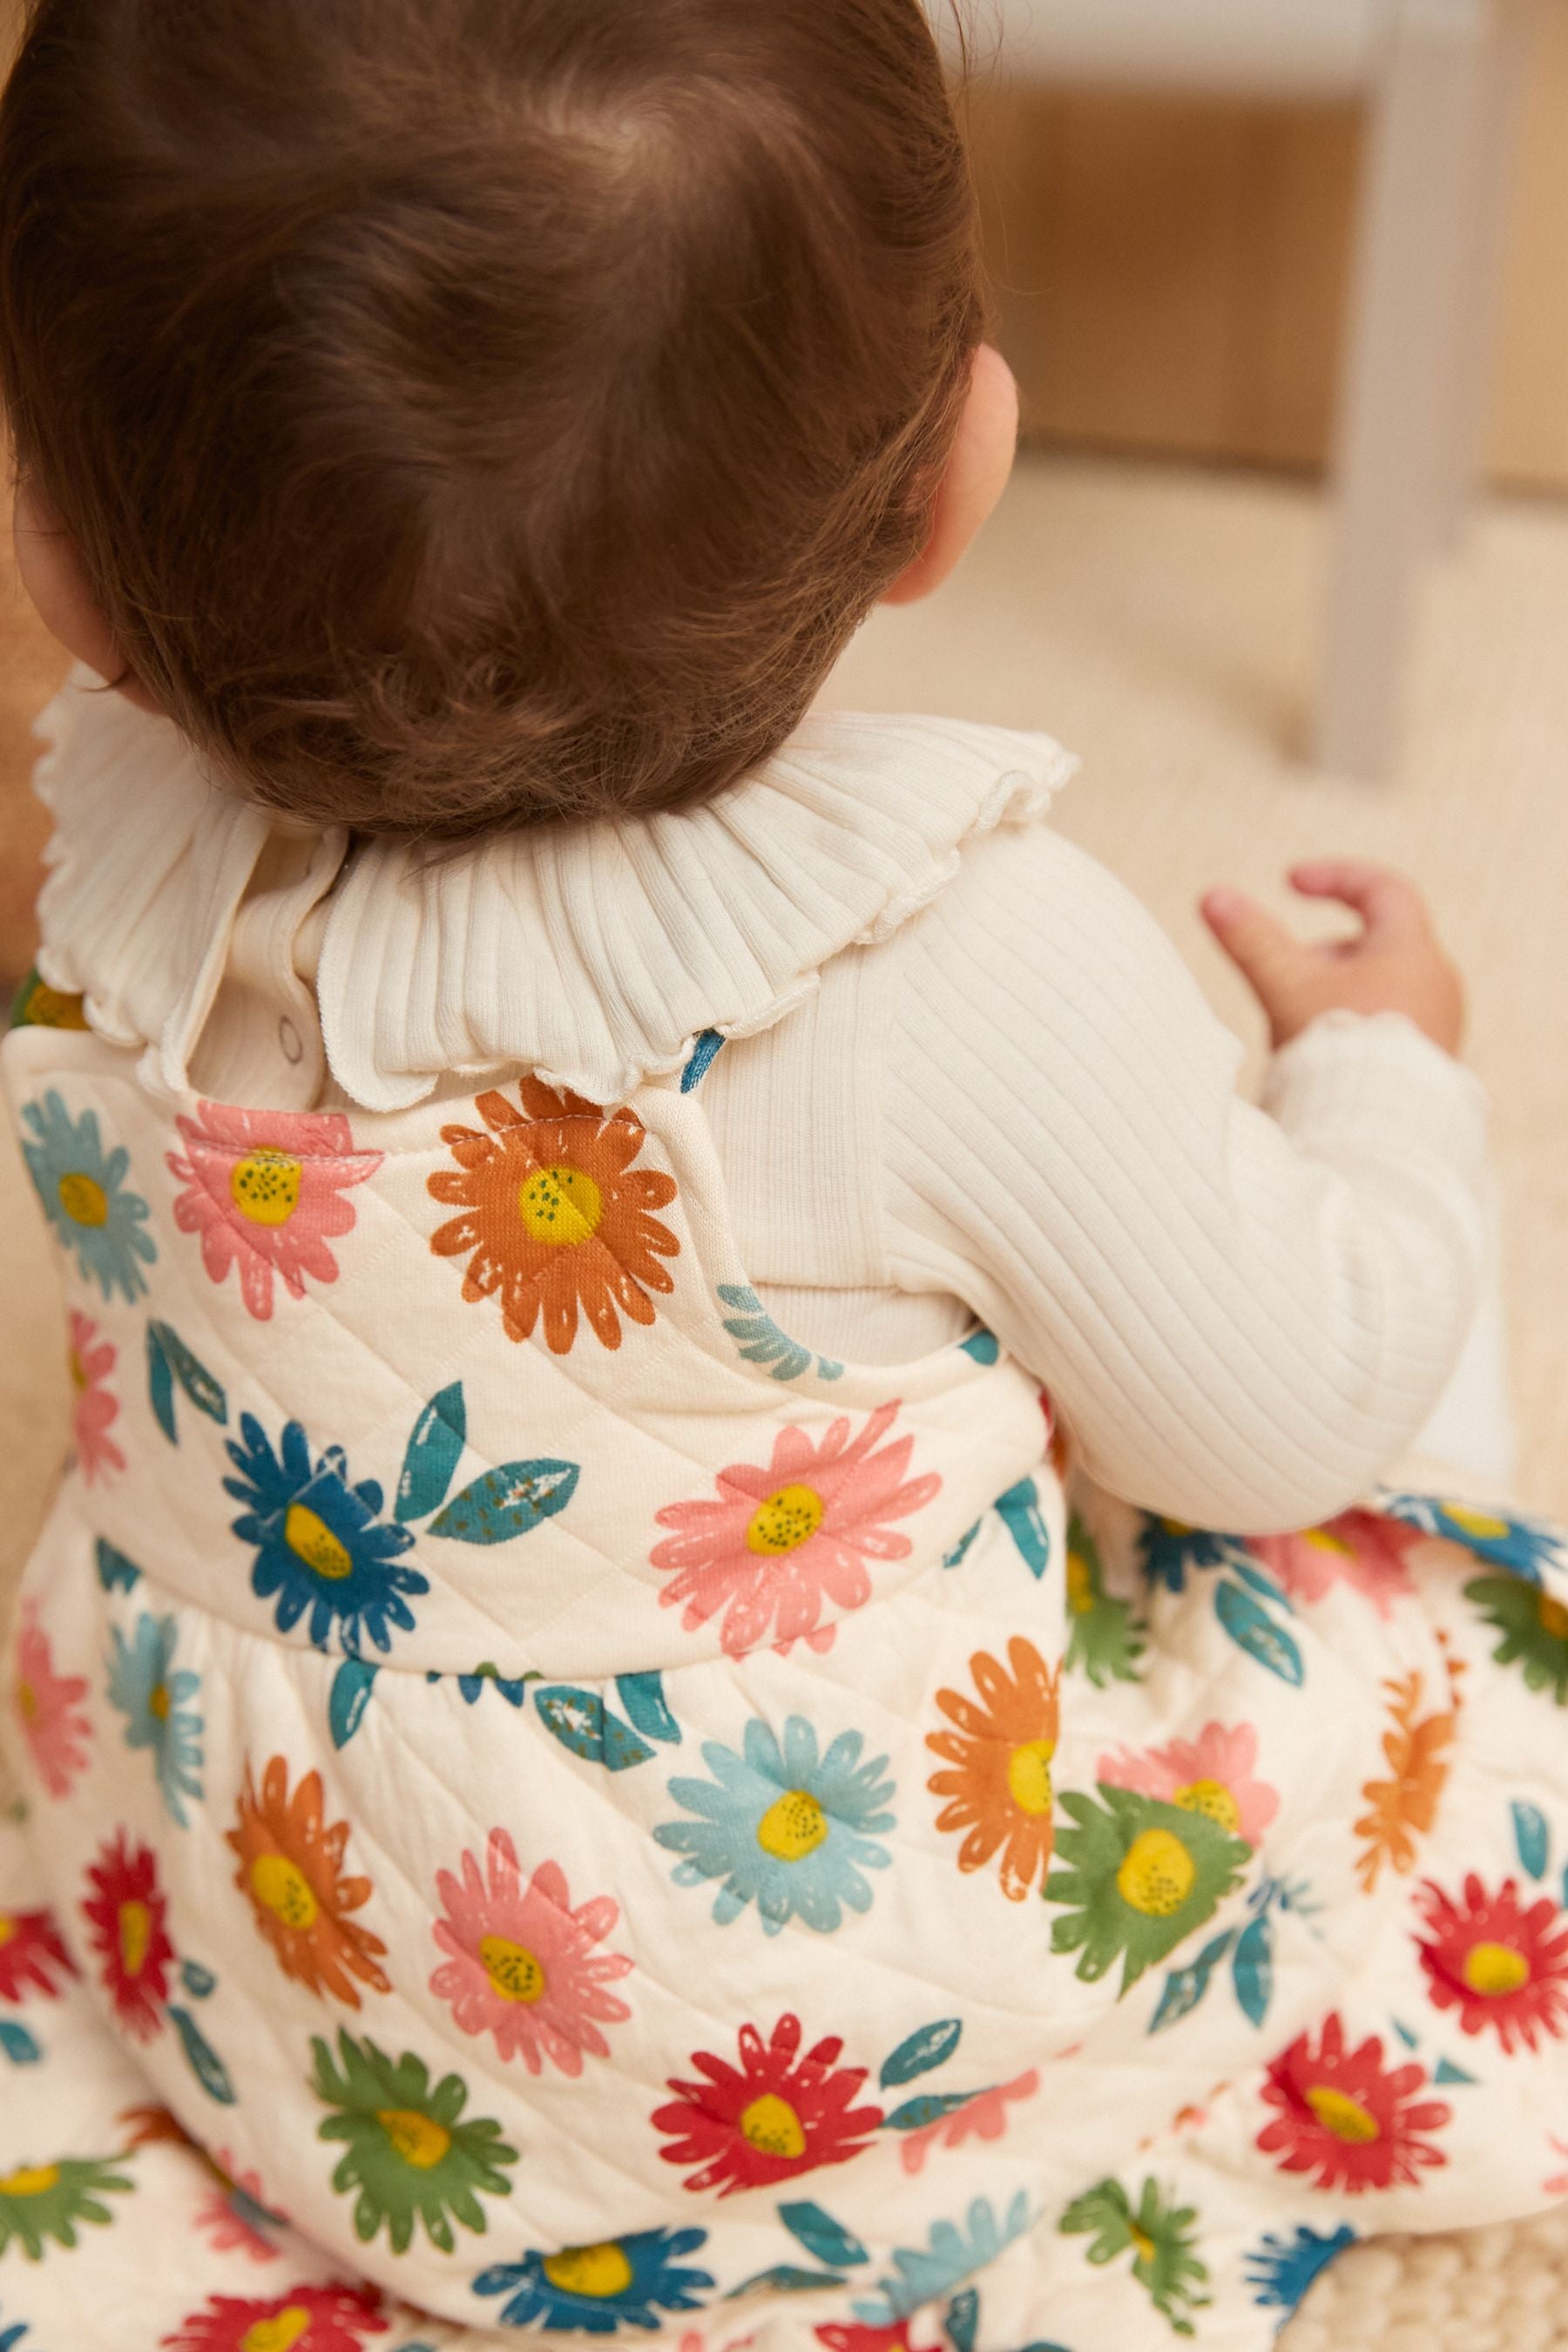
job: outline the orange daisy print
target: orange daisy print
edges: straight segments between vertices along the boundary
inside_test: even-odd
[[[1363,1892],[1373,1894],[1384,1866],[1406,1876],[1415,1869],[1418,1841],[1433,1830],[1448,1775],[1458,1718],[1457,1697],[1451,1697],[1449,1706],[1422,1717],[1423,1677],[1414,1670],[1407,1677],[1385,1682],[1392,1727],[1384,1735],[1382,1747],[1391,1772],[1387,1780],[1370,1779],[1362,1790],[1370,1810],[1354,1822],[1354,1833],[1364,1842],[1357,1861],[1357,1872]]]
[[[986,1653],[974,1654],[970,1666],[978,1699],[947,1688],[937,1693],[937,1705],[957,1728],[927,1735],[926,1747],[954,1768],[931,1776],[930,1791],[948,1800],[936,1819],[939,1831],[966,1832],[957,1858],[961,1870],[973,1873],[987,1865],[1001,1849],[1000,1885],[1008,1900],[1022,1901],[1046,1873],[1054,1844],[1052,1763],[1058,1734],[1058,1672],[1049,1670],[1032,1643],[1015,1636],[1007,1645],[1010,1672]]]
[[[542,1317],[547,1346],[557,1355],[570,1351],[577,1338],[579,1308],[606,1349],[621,1346],[621,1317],[649,1326],[657,1314],[650,1293],[670,1294],[674,1277],[662,1261],[679,1254],[676,1235],[652,1213],[675,1200],[678,1186],[665,1172],[633,1168],[647,1131],[629,1108],[609,1114],[568,1090],[559,1093],[531,1076],[521,1083],[521,1111],[499,1090],[480,1095],[475,1102],[488,1132],[453,1125],[441,1130],[458,1169],[438,1171],[427,1180],[434,1199],[460,1212],[433,1234],[430,1246],[438,1256],[468,1256],[462,1295],[470,1302],[500,1295],[507,1335],[517,1343],[528,1339]]]
[[[289,1796],[285,1759],[277,1755],[266,1766],[258,1796],[248,1763],[239,1801],[237,1827],[225,1834],[239,1863],[234,1883],[252,1904],[257,1926],[270,1945],[284,1973],[321,1995],[330,1994],[354,2009],[360,2006],[358,1981],[384,1994],[391,1986],[378,1961],[387,1948],[381,1939],[349,1916],[363,1907],[374,1890],[368,1876],[344,1876],[342,1866],[350,1824],[324,1824],[321,1777],[312,1769]]]

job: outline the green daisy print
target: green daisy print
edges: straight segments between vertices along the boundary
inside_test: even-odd
[[[1505,1575],[1475,1580],[1465,1587],[1466,1598],[1476,1607],[1484,1620],[1505,1636],[1492,1654],[1496,1664],[1520,1665],[1527,1687],[1537,1692],[1550,1692],[1558,1706],[1568,1705],[1568,1607],[1544,1590],[1516,1576]]]
[[[1101,2267],[1131,2251],[1133,2275],[1177,2336],[1191,2336],[1195,2333],[1190,2313],[1205,2307],[1212,2298],[1197,2291],[1208,2284],[1207,2266],[1194,2253],[1195,2210],[1167,2200],[1152,2179],[1145,2180],[1136,2210],[1121,2183],[1108,2179],[1068,2206],[1058,2225],[1061,2233],[1092,2235],[1087,2252],[1089,2263]]]
[[[394,2252],[407,2251],[416,2219],[422,2220],[431,2242],[445,2253],[454,2251],[453,2219],[475,2234],[484,2234],[488,2221],[477,2195],[509,2196],[511,2185],[501,2168],[517,2163],[518,2151],[502,2140],[498,2122],[462,2117],[468,2093],[461,2078],[450,2074],[432,2086],[426,2063],[410,2053],[395,2061],[374,2042],[339,2032],[340,2074],[325,2041],[314,2039],[314,2089],[331,2112],[318,2128],[321,2139],[347,2143],[331,2181],[336,2192],[358,2191],[353,2218],[357,2236],[367,2243],[385,2223]]]
[[[44,2165],[24,2165],[0,2177],[0,2256],[5,2253],[14,2239],[19,2242],[26,2257],[34,2262],[43,2259],[46,2239],[69,2250],[76,2245],[78,2224],[108,2225],[114,2217],[101,2200],[107,2194],[130,2192],[132,2181],[113,2169],[112,2161],[63,2158]]]
[[[1107,1594],[1098,1546],[1081,1518],[1075,1514],[1069,1521],[1067,1580],[1069,1641],[1064,1662],[1067,1670],[1083,1672],[1098,1689],[1113,1680],[1138,1681],[1139,1661],[1145,1646],[1142,1625],[1134,1618],[1131,1605]]]
[[[1052,1927],[1052,1948],[1058,1953],[1080,1952],[1077,1973],[1083,1981],[1098,1981],[1121,1957],[1124,1966],[1120,1999],[1150,1966],[1163,1960],[1184,1937],[1209,1919],[1222,1900],[1234,1890],[1250,1859],[1250,1848],[1208,1815],[1104,1783],[1096,1797],[1064,1792],[1059,1802],[1075,1825],[1057,1832],[1056,1850],[1066,1867],[1051,1873],[1044,1898],[1065,1907]]]

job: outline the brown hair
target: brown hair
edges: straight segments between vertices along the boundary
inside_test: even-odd
[[[372,832],[465,833],[489,824],[689,805],[748,770],[786,738],[854,628],[921,543],[983,320],[973,205],[966,160],[920,0],[38,0],[0,109],[0,379],[19,458],[60,511],[131,667],[238,788],[272,807]]]

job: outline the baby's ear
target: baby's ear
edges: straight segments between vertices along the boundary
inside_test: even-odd
[[[982,345],[974,354],[968,392],[949,459],[937,490],[931,532],[924,549],[886,591],[882,601],[892,605],[913,602],[933,592],[949,576],[994,510],[1011,473],[1016,446],[1019,415],[1018,390],[1009,366],[994,346]]]
[[[13,517],[14,545],[19,579],[46,628],[75,658],[86,664],[138,707],[155,713],[159,707],[128,664],[91,588],[75,540],[45,492],[25,478],[17,487]]]

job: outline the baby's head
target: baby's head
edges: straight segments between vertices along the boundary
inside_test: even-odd
[[[16,442],[28,583],[68,643],[126,671],[250,797],[304,818],[378,832],[461,832],[521,821],[672,808],[704,799],[778,747],[874,601],[930,584],[999,488],[1011,446],[1011,381],[981,345],[982,299],[971,182],[921,0],[39,0],[0,113],[0,382]]]

